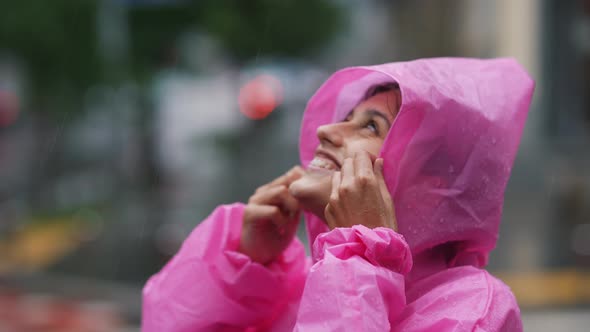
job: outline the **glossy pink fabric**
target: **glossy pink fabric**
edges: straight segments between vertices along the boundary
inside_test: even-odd
[[[318,126],[342,119],[360,100],[367,89],[375,84],[396,81],[402,90],[402,107],[390,131],[381,153],[385,161],[385,177],[394,201],[400,233],[384,228],[369,229],[363,226],[328,230],[323,223],[312,215],[306,217],[313,259],[306,259],[300,242],[296,239],[277,261],[268,266],[261,266],[235,251],[240,234],[243,205],[221,206],[190,235],[179,252],[144,288],[142,327],[143,331],[522,331],[519,309],[509,288],[482,269],[497,240],[504,193],[529,107],[534,85],[524,70],[512,59],[477,60],[473,59],[441,58],[344,69],[334,74],[309,101],[303,120],[300,144],[302,165],[308,164],[318,143],[315,133]]]

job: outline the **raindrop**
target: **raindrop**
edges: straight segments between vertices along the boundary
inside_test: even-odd
[[[497,141],[495,137],[491,139],[491,142],[494,146],[497,142]]]
[[[452,165],[450,165],[448,170],[449,174],[453,174],[455,171],[454,166]]]

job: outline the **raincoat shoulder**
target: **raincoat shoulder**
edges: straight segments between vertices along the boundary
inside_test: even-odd
[[[236,251],[239,244],[244,206],[243,204],[221,205],[196,228],[185,241],[178,253],[170,260],[162,270],[150,278],[143,290],[142,319],[142,332],[205,331],[242,331],[254,327],[258,329],[278,322],[292,326],[294,322],[288,323],[289,318],[294,316],[304,283],[308,265],[302,245],[296,238],[276,261],[267,266],[253,262],[246,256]]]

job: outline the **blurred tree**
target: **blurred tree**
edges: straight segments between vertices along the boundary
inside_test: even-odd
[[[3,2],[0,14],[0,56],[6,56],[16,60],[26,76],[24,94],[21,104],[23,108],[22,114],[29,119],[33,127],[31,131],[35,142],[32,153],[36,161],[25,166],[29,169],[26,188],[16,188],[9,195],[27,195],[32,207],[38,207],[41,200],[41,193],[49,178],[59,173],[60,166],[57,162],[61,157],[59,149],[55,149],[57,138],[63,127],[64,120],[82,109],[81,104],[86,88],[94,84],[101,79],[101,62],[100,55],[97,51],[96,12],[97,1],[89,0],[80,1],[58,0],[48,2],[27,0]]]
[[[261,56],[296,57],[309,55],[329,41],[341,25],[343,17],[340,7],[330,0],[193,0],[55,0],[47,1],[23,0],[19,1],[4,1],[0,13],[0,57],[6,55],[16,60],[24,70],[26,86],[23,102],[23,115],[33,126],[35,161],[28,165],[27,188],[21,188],[34,212],[52,213],[54,208],[50,187],[55,187],[60,178],[83,171],[80,167],[108,168],[111,179],[111,210],[106,217],[119,227],[112,232],[111,251],[128,253],[125,266],[116,271],[97,271],[93,263],[88,273],[105,277],[140,280],[155,269],[153,245],[145,243],[128,248],[138,243],[124,240],[124,218],[118,210],[134,200],[142,202],[149,220],[144,221],[146,236],[144,242],[162,220],[160,213],[161,191],[155,160],[154,109],[150,86],[156,73],[163,69],[180,66],[177,56],[178,41],[185,33],[197,31],[217,40],[227,54],[238,66]],[[76,156],[65,157],[61,132],[69,128],[66,122],[87,111],[97,110],[108,112],[115,128],[128,128],[114,125],[121,121],[128,121],[134,127],[122,144],[114,143],[111,155],[98,157],[92,165],[75,165],[72,161]],[[117,89],[130,81],[137,84],[133,111],[122,120],[121,110],[96,107],[84,107],[84,99],[89,88],[99,85]],[[124,147],[129,141],[136,142],[132,177],[121,165],[128,150]],[[72,273],[81,265],[66,263]],[[113,138],[113,142],[120,142],[120,138]]]
[[[95,28],[96,1],[88,0],[81,1],[59,0],[50,1],[13,1],[3,2],[0,14],[0,50],[18,59],[26,70],[29,91],[28,95],[30,110],[37,112],[52,112],[59,113],[67,109],[72,98],[81,97],[83,89],[97,81],[101,74],[100,59],[97,50],[97,40]],[[62,107],[48,107],[52,100],[57,101]]]
[[[168,5],[137,5],[130,10],[128,15],[131,34],[131,54],[136,72],[146,74],[144,70],[156,59],[163,65],[175,64],[176,56],[174,49],[176,39],[189,27],[205,33],[219,41],[231,58],[239,64],[253,59],[261,55],[285,57],[297,57],[309,55],[327,43],[341,27],[344,19],[342,9],[331,1],[305,0],[252,0],[248,1],[232,0],[201,0],[199,1],[175,1]]]
[[[67,98],[60,100],[60,104],[72,99],[78,99],[89,86],[110,78],[127,79],[131,77],[123,73],[114,74],[105,66],[97,29],[97,15],[100,4],[109,2],[127,9],[130,53],[126,63],[133,72],[132,77],[147,79],[161,66],[174,65],[174,47],[177,38],[190,28],[196,28],[216,38],[236,62],[245,62],[260,55],[281,56],[305,56],[324,45],[337,32],[343,21],[342,9],[331,1],[303,0],[252,0],[248,1],[232,0],[172,1],[91,0],[73,1],[69,0],[37,1],[26,0],[5,2],[0,13],[0,51],[5,51],[21,60],[27,71],[30,84],[30,97],[34,106],[35,100],[59,96],[55,90],[67,91]],[[33,112],[62,112],[64,107],[31,107]]]
[[[248,1],[232,0],[218,1],[200,1],[199,20],[206,31],[220,39],[230,52],[240,60],[247,60],[260,54],[266,54],[282,56],[304,56],[316,50],[325,44],[340,29],[343,22],[343,14],[340,8],[331,1],[303,0],[283,0],[279,1],[267,0]]]

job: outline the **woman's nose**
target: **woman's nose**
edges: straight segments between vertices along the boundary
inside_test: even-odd
[[[343,140],[342,131],[339,127],[339,123],[329,124],[323,125],[318,127],[317,131],[317,135],[321,143],[326,143],[330,144],[334,146],[340,146],[343,144]]]

